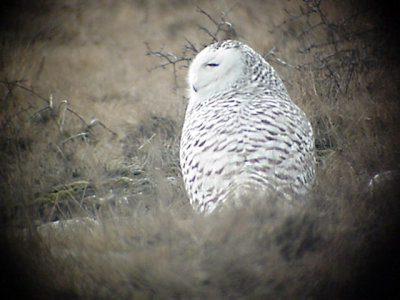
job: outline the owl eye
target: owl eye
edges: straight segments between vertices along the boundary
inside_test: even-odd
[[[207,66],[210,67],[216,67],[220,65],[216,63],[215,63],[208,63]]]

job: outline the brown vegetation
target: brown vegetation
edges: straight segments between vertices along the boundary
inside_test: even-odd
[[[2,276],[0,282],[3,293],[37,299],[383,299],[394,296],[399,271],[398,222],[400,127],[398,47],[395,37],[398,28],[382,5],[356,4],[349,1],[199,1],[194,4],[187,1],[21,1],[4,4],[0,30],[0,165],[0,203]],[[180,131],[185,109],[185,76],[188,62],[204,45],[221,38],[233,38],[243,41],[265,56],[282,77],[292,98],[310,117],[315,132],[318,161],[317,179],[306,208],[287,216],[260,203],[203,217],[195,214],[188,203],[181,181],[178,158]]]

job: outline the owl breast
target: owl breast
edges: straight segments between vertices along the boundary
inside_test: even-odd
[[[206,101],[201,102],[187,110],[181,141],[181,165],[185,186],[188,192],[190,201],[196,211],[209,213],[226,201],[238,201],[242,194],[255,190],[267,193],[275,192],[290,195],[294,193],[305,193],[313,175],[312,161],[313,157],[309,153],[313,146],[304,142],[312,136],[311,126],[304,119],[304,114],[293,104],[283,99],[279,101],[275,98],[265,96],[259,97],[246,93],[228,93],[222,96],[213,97]],[[304,168],[305,162],[311,162],[309,169]]]

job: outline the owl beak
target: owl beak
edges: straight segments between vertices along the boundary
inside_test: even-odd
[[[197,92],[197,88],[193,85],[192,86],[193,90],[196,92]]]

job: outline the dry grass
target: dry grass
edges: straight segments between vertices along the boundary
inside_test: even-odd
[[[398,182],[400,130],[398,49],[391,31],[381,6],[346,2],[314,1],[198,1],[204,13],[187,1],[60,1],[17,2],[8,3],[0,30],[0,127],[1,255],[4,273],[0,280],[4,293],[39,299],[387,299],[395,293],[399,270],[398,227]],[[180,131],[185,109],[185,78],[187,61],[179,58],[192,58],[191,43],[198,51],[213,38],[232,36],[247,43],[265,56],[283,78],[293,99],[310,116],[314,129],[319,160],[316,183],[306,207],[289,216],[258,201],[245,208],[228,210],[205,218],[194,213],[188,203],[180,176],[178,151]],[[391,171],[385,180],[375,179],[373,189],[367,185],[374,174]],[[179,59],[173,66],[157,54],[172,53]],[[219,33],[216,27],[221,20],[232,23],[233,27],[222,24]],[[153,68],[163,63],[165,68]]]

